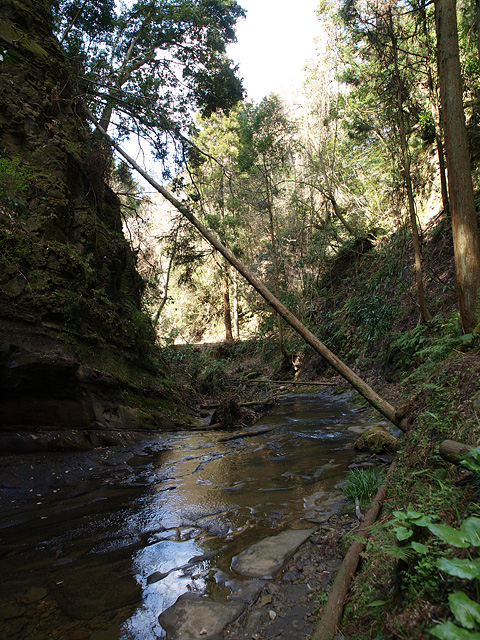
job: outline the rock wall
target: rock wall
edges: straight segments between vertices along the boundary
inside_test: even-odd
[[[0,385],[0,445],[6,451],[37,448],[85,448],[103,443],[122,442],[130,431],[170,428],[192,421],[181,408],[180,396],[168,379],[167,366],[155,352],[153,331],[141,309],[142,280],[136,272],[134,258],[122,233],[119,201],[105,180],[110,162],[109,153],[92,137],[78,97],[86,92],[73,69],[68,64],[53,34],[48,3],[37,0],[3,0],[0,6],[0,136]]]

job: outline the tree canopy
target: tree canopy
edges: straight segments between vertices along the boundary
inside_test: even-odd
[[[144,0],[116,3],[112,0],[100,3],[93,0],[52,0],[52,8],[57,35],[71,60],[83,74],[85,99],[105,130],[114,124],[119,135],[137,134],[150,140],[159,158],[166,158],[168,138],[177,140],[187,133],[192,114],[198,109],[206,118],[218,109],[227,111],[243,97],[243,91],[238,72],[226,55],[226,45],[235,41],[235,25],[245,12],[235,0]]]

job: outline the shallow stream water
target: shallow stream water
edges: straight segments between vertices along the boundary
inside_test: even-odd
[[[243,432],[205,431],[170,433],[128,447],[82,453],[57,453],[24,456],[21,463],[12,464],[12,458],[0,458],[0,480],[2,488],[2,514],[0,519],[1,551],[0,622],[9,638],[110,640],[114,638],[148,640],[165,637],[157,616],[188,590],[205,593],[222,602],[233,596],[247,599],[252,582],[234,574],[230,567],[233,557],[262,538],[290,528],[305,528],[324,521],[339,508],[339,485],[355,455],[351,443],[368,425],[362,413],[345,398],[320,393],[285,397],[267,417]]]

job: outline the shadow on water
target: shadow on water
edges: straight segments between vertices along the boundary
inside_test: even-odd
[[[153,640],[164,635],[157,616],[186,591],[206,593],[219,600],[248,597],[249,580],[235,575],[230,568],[232,557],[262,538],[289,528],[305,528],[323,522],[338,509],[340,496],[337,487],[353,457],[352,443],[358,431],[369,426],[345,399],[323,393],[285,397],[273,411],[249,431],[263,431],[257,435],[232,439],[224,432],[173,433],[126,448],[85,453],[27,457],[26,462],[14,468],[6,457],[0,461],[3,509],[0,527],[2,538],[2,573],[0,617],[10,638],[129,639]]]

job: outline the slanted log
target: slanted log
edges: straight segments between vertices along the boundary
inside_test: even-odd
[[[109,143],[146,181],[172,204],[233,267],[242,275],[280,316],[318,353],[355,389],[378,411],[391,422],[403,430],[407,429],[406,422],[398,413],[396,408],[378,395],[372,388],[332,352],[304,325],[281,302],[249,268],[245,265],[227,248],[220,241],[201,221],[197,219],[189,208],[155,180],[145,171],[114,141],[98,123],[92,114],[87,110],[88,116]]]
[[[359,562],[360,556],[364,549],[368,535],[368,528],[374,524],[386,495],[387,488],[389,479],[397,463],[396,458],[391,465],[385,481],[379,489],[357,532],[356,539],[350,547],[342,563],[332,586],[321,617],[312,636],[312,640],[332,640],[336,634],[342,616],[345,599]]]

